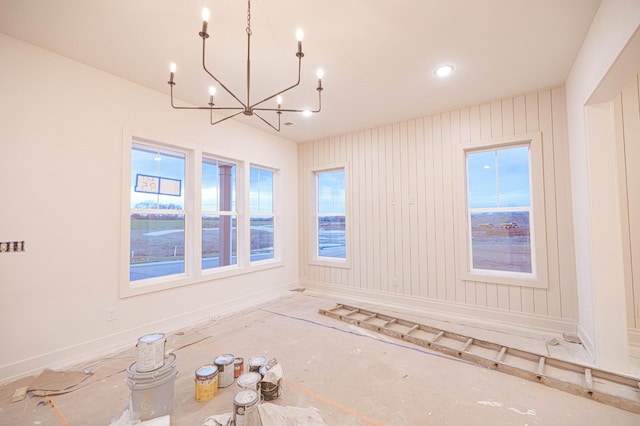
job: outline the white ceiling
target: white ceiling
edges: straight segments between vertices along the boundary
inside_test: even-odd
[[[297,141],[308,141],[480,103],[564,83],[601,0],[251,0],[251,37],[252,101],[262,99],[296,82],[297,68],[295,29],[304,28],[302,84],[284,95],[283,108],[316,107],[317,99],[315,70],[320,66],[325,71],[322,112],[307,118],[297,114],[283,114],[282,121],[295,123],[282,128],[281,136]],[[183,103],[206,104],[211,80],[201,68],[201,9],[207,6],[211,11],[207,49],[207,67],[243,101],[246,97],[246,0],[0,0],[0,32],[4,33],[161,92],[168,94],[169,63],[177,62],[175,94]],[[441,63],[454,63],[457,69],[447,80],[433,77],[433,69]],[[258,118],[240,116],[236,118],[264,130],[271,131]],[[215,100],[218,106],[233,104],[222,95]],[[175,111],[175,114],[200,114],[207,120],[206,112]]]

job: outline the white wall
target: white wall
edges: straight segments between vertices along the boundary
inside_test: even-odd
[[[625,312],[624,295],[620,260],[615,254],[621,251],[622,239],[618,206],[611,206],[606,192],[599,193],[597,188],[590,187],[590,182],[600,175],[617,176],[618,172],[615,162],[606,164],[598,161],[601,147],[597,146],[598,141],[593,139],[588,143],[585,108],[593,98],[600,102],[613,99],[614,95],[610,97],[595,96],[599,87],[608,81],[607,87],[621,91],[627,79],[612,83],[607,80],[628,43],[640,25],[640,3],[636,0],[603,0],[566,81],[567,97],[568,134],[571,153],[571,175],[574,212],[577,280],[579,284],[580,332],[583,341],[603,368],[626,369],[621,364],[627,350],[626,337],[619,332],[626,329],[626,318],[617,314]],[[608,240],[598,242],[597,230],[600,223],[611,223],[615,225],[611,234],[599,236]],[[606,140],[607,150],[613,150],[616,144]],[[606,247],[615,247],[615,252],[606,251]],[[606,298],[597,298],[601,294],[607,294]],[[602,271],[603,276],[597,276],[597,271]],[[607,152],[607,158],[616,153]],[[606,198],[601,200],[599,194]]]
[[[277,296],[297,283],[296,231],[297,227],[296,145],[272,134],[231,122],[211,127],[206,114],[171,110],[167,95],[153,91],[0,34],[0,94],[0,241],[26,240],[26,252],[0,254],[0,334],[3,340],[0,356],[0,382],[48,367],[58,367],[119,347],[135,344],[137,337],[149,332],[168,330]],[[254,162],[280,169],[282,188],[282,210],[284,265],[276,268],[125,299],[119,297],[122,154],[123,128],[142,137],[190,147],[199,146],[241,161]],[[117,320],[106,322],[106,308],[117,309]]]
[[[311,289],[413,307],[423,312],[447,314],[548,330],[576,332],[577,316],[575,270],[570,195],[569,154],[566,136],[565,96],[563,86],[492,102],[300,145],[298,159],[301,204],[301,248],[307,248],[312,226],[312,187],[308,183],[309,170],[346,162],[351,180],[351,230],[352,266],[347,269],[309,263],[310,256],[307,249],[300,256],[301,283]],[[542,137],[544,177],[544,212],[547,228],[548,288],[532,288],[515,284],[499,284],[462,280],[458,269],[460,252],[456,245],[457,234],[464,231],[456,221],[455,200],[462,188],[456,182],[458,148],[472,141],[486,140],[540,131]]]

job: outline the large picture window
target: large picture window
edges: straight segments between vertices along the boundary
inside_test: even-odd
[[[130,251],[129,276],[131,282],[145,279],[171,275],[183,274],[185,270],[185,219],[186,215],[184,183],[185,179],[185,153],[134,143],[131,154],[130,229]]]
[[[540,133],[486,141],[479,141],[460,148],[460,176],[464,176],[458,204],[461,229],[459,236],[461,259],[461,276],[465,280],[547,288],[546,243],[544,205],[542,151]]]

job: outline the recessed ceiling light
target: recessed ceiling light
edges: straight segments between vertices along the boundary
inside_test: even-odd
[[[445,64],[447,65],[442,65],[438,67],[434,70],[434,75],[435,75],[442,78],[448,76],[453,72],[455,67],[454,66],[450,64]]]

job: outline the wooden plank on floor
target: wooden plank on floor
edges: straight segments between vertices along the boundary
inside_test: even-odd
[[[329,310],[320,309],[319,313],[326,316],[353,324],[459,358],[570,393],[586,397],[605,404],[640,414],[640,380],[635,377],[597,369],[580,364],[548,357],[544,354],[538,354],[500,345],[496,343],[477,339],[444,330],[386,315],[344,305],[339,305],[344,309],[358,312],[371,318],[375,317],[386,322],[383,327],[335,313],[335,309]],[[485,356],[468,351],[469,347],[476,346],[497,351],[497,356]],[[574,383],[565,380],[566,372],[584,374],[584,383]],[[431,339],[412,336],[411,333],[419,329],[435,335]],[[395,324],[407,327],[408,331],[402,332],[386,326]],[[613,391],[614,388],[623,390],[624,396]],[[512,362],[515,358],[522,361],[516,363]],[[462,348],[457,342],[463,342]],[[593,378],[598,379],[597,386]],[[558,376],[552,374],[557,370]],[[531,370],[525,367],[530,364]]]

